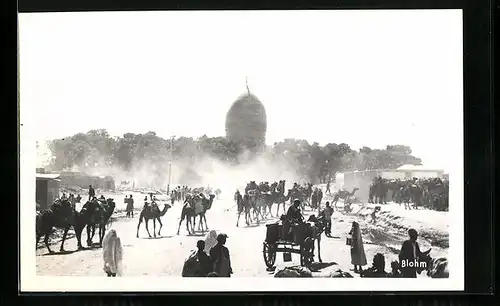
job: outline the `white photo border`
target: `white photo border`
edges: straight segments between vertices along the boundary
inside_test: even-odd
[[[448,257],[450,277],[446,279],[431,279],[424,278],[410,279],[398,278],[397,280],[389,278],[282,278],[276,281],[273,277],[245,278],[236,277],[228,278],[210,278],[154,277],[124,277],[120,278],[94,277],[84,277],[40,276],[36,275],[35,227],[36,148],[35,129],[40,128],[34,125],[33,107],[23,102],[21,94],[20,98],[20,237],[20,290],[33,292],[56,291],[70,291],[79,292],[96,291],[125,292],[129,291],[160,292],[277,292],[308,291],[330,292],[341,291],[464,291],[464,170],[463,111],[463,86],[457,89],[457,98],[460,103],[446,116],[459,116],[460,120],[453,120],[455,134],[447,136],[447,141],[454,147],[453,166],[449,171],[450,187],[450,200],[449,251]],[[449,14],[462,21],[462,10],[447,10]],[[22,44],[19,51],[22,52]],[[460,68],[463,74],[463,66]]]

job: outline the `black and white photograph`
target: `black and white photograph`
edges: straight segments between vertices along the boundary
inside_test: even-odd
[[[19,13],[20,161],[21,290],[38,291],[366,291],[464,290],[463,42],[461,10],[317,10],[309,11],[176,11]]]

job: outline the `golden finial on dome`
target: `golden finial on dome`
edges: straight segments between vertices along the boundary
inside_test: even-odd
[[[248,94],[248,96],[250,96],[250,92],[248,84],[248,77],[246,77],[246,86]]]

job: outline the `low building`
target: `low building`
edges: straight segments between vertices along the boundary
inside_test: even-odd
[[[39,205],[39,209],[45,209],[49,207],[59,196],[59,191],[61,182],[59,174],[54,174],[36,173],[36,203]]]
[[[112,176],[95,176],[89,175],[85,173],[79,172],[60,172],[61,184],[62,186],[67,188],[76,187],[87,189],[90,184],[95,189],[115,190],[115,182]]]

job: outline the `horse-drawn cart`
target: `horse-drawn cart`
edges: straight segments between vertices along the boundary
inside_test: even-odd
[[[276,254],[279,252],[283,253],[284,261],[291,261],[291,253],[300,254],[300,262],[301,266],[307,266],[313,261],[314,255],[314,239],[307,234],[308,233],[307,228],[308,224],[304,223],[296,225],[291,225],[280,223],[266,224],[267,231],[266,234],[266,238],[263,244],[263,255],[266,266],[271,269],[274,265],[276,260]]]

